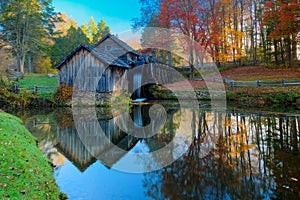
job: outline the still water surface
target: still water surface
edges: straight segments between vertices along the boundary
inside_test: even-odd
[[[128,152],[153,152],[162,148],[173,140],[178,134],[191,133],[191,143],[189,147],[179,159],[168,166],[156,171],[145,173],[130,173],[118,171],[112,168],[122,165],[122,160],[126,160],[126,153],[113,158],[108,161],[97,156],[91,150],[82,140],[82,133],[77,132],[71,110],[57,110],[45,113],[32,112],[19,114],[24,121],[27,127],[38,140],[41,151],[50,158],[55,166],[55,177],[62,192],[66,193],[70,199],[300,199],[300,115],[287,113],[281,114],[276,113],[230,110],[219,112],[207,109],[181,108],[173,104],[164,104],[167,116],[165,122],[156,135],[145,139],[129,137],[118,128],[115,117],[107,110],[97,110],[97,121],[101,126],[107,137],[116,145]],[[150,104],[141,106],[133,106],[130,112],[134,122],[140,126],[144,126],[150,123],[149,112]],[[148,162],[142,159],[143,167],[162,164],[164,155],[160,157],[154,157]],[[110,148],[98,148],[98,155],[106,155]],[[125,146],[123,140],[127,141]],[[186,117],[182,120],[182,116]]]

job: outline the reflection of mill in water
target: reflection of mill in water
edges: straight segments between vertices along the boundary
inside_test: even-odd
[[[135,92],[136,97],[139,98],[141,97],[141,93],[142,81],[142,77],[141,73],[136,73],[135,75],[134,73],[133,80],[134,88],[137,88]]]
[[[56,146],[58,150],[66,156],[80,171],[84,171],[93,163],[97,160],[93,155],[89,152],[79,136],[75,126],[64,128],[58,128],[57,141],[58,141]],[[137,141],[138,140],[132,141],[131,137],[119,131],[116,126],[113,119],[105,121],[99,121],[99,123],[106,135],[113,143],[125,149],[123,150],[128,150],[132,148]],[[109,150],[113,147],[110,144],[105,146],[98,146],[98,151],[102,150],[102,154]],[[115,160],[111,162],[118,162]]]
[[[115,118],[100,120],[82,122],[81,126],[87,131],[86,137],[92,137],[94,146],[90,147],[85,146],[88,144],[82,136],[78,134],[78,133],[74,125],[68,127],[58,128],[57,133],[57,142],[56,146],[58,150],[70,160],[80,171],[84,171],[92,164],[98,160],[94,157],[100,158],[103,157],[107,163],[102,163],[107,166],[111,166],[118,162],[124,155],[125,157],[126,152],[133,148],[141,139],[127,134],[120,129],[116,123]],[[132,116],[135,126],[143,126],[147,125],[150,121],[149,116],[148,118],[149,107],[139,105],[133,107]],[[100,125],[106,136],[114,145],[111,144],[99,142],[102,138],[96,135],[92,135],[96,133],[95,132],[97,124]],[[168,113],[168,118],[172,119],[175,110]],[[116,150],[114,144],[115,145],[126,151],[120,151]],[[146,141],[151,142],[151,138]]]

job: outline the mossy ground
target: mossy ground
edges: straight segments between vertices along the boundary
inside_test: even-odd
[[[20,119],[4,112],[0,112],[0,199],[63,199],[64,195],[60,192],[53,176],[53,169],[50,164],[50,162],[37,147],[35,138],[30,133],[22,124]]]

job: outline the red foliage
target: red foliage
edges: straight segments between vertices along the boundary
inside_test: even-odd
[[[197,42],[203,42],[206,35],[206,32],[205,32],[207,25],[200,16],[206,12],[206,11],[200,4],[198,0],[187,0],[183,1],[179,0],[163,0],[161,4],[160,13],[159,17],[161,25],[166,28],[174,28],[180,30],[181,32]]]
[[[295,39],[296,34],[300,31],[300,23],[299,18],[300,6],[297,0],[283,1],[278,0],[274,1],[267,1],[265,4],[265,10],[266,8],[265,14],[263,20],[263,25],[267,26],[271,31],[270,32],[269,37],[273,39],[277,39],[290,37],[291,35]]]

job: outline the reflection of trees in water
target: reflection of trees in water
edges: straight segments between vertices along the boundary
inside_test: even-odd
[[[93,146],[91,148],[87,148],[87,143],[82,143],[83,136],[79,136],[74,124],[72,112],[69,108],[64,110],[58,110],[52,113],[45,115],[39,115],[27,119],[27,126],[38,139],[40,149],[49,157],[56,159],[55,154],[60,155],[59,152],[66,156],[79,170],[83,171],[88,168],[90,164],[96,161],[95,156],[112,156],[108,153],[113,149],[113,144],[126,151],[128,151],[135,145],[138,140],[138,138],[128,135],[118,128],[117,124],[115,122],[118,117],[114,118],[106,111],[100,110],[97,114],[101,113],[101,119],[96,119],[83,118],[80,122],[84,130],[87,130],[84,136],[88,137],[91,136]],[[166,126],[160,134],[161,137],[154,136],[147,141],[150,143],[156,148],[168,143],[170,139],[170,135],[165,136],[164,133],[171,129],[176,129],[177,125],[171,121],[172,123],[168,121]],[[148,114],[150,106],[144,106],[139,120],[145,125],[150,122]],[[112,144],[103,143],[103,139],[97,132],[96,126],[100,126],[104,132],[106,137]],[[125,154],[120,154],[120,156],[113,156],[116,157],[108,160],[112,162],[111,165],[123,156]]]
[[[189,112],[190,119],[185,119],[188,123],[182,128],[192,130],[193,136],[193,142],[185,156],[166,168],[155,172],[145,174],[145,180],[144,184],[147,189],[147,195],[154,199],[205,199],[209,198],[220,199],[229,197],[233,199],[252,199],[275,198],[300,199],[300,158],[299,154],[300,144],[300,117],[288,116],[277,116],[254,114],[231,113],[227,114],[216,113],[199,110],[184,109],[185,112]],[[54,113],[37,115],[26,120],[26,126],[39,141],[39,145],[42,150],[51,154],[54,146],[58,140],[70,141],[65,148],[72,147],[72,144],[79,144],[69,153],[88,162],[84,169],[90,165],[89,161],[93,162],[94,158],[89,155],[82,144],[73,125],[72,113],[63,111]],[[166,123],[159,133],[151,138],[144,140],[151,151],[159,149],[170,142],[179,128],[181,116],[180,110],[176,107],[169,109]],[[122,132],[116,132],[115,121],[100,119],[100,123],[106,131],[107,137],[117,145],[118,138],[122,136]],[[214,150],[203,154],[203,150],[208,147],[203,143],[216,140],[215,136],[208,133],[219,133],[217,145],[213,146]],[[154,158],[150,162],[158,162],[163,159],[164,155]],[[144,118],[147,108],[143,113],[143,125],[149,123],[149,119]],[[56,125],[55,114],[60,117],[57,121],[60,125]],[[78,156],[81,152],[85,153],[86,157]],[[100,115],[104,116],[105,112]]]
[[[171,142],[171,141],[174,137],[174,134],[176,134],[176,131],[179,127],[181,116],[180,110],[176,109],[168,109],[166,120],[165,124],[161,127],[155,135],[149,138],[144,139],[144,140],[149,148],[150,151],[152,152],[162,148],[166,145]]]
[[[65,157],[57,151],[56,147],[55,146],[57,138],[57,127],[56,112],[46,112],[39,110],[40,111],[35,110],[31,110],[29,111],[25,111],[20,115],[24,122],[27,128],[32,134],[34,136],[37,138],[38,144],[39,149],[43,152],[43,154],[52,160],[54,166],[61,166],[63,165],[65,161]]]
[[[190,147],[188,153],[180,159],[169,166],[159,171],[146,174],[144,183],[149,197],[156,199],[223,199],[227,198],[236,199],[251,199],[278,198],[295,199],[300,197],[299,178],[300,171],[299,156],[300,121],[299,117],[287,116],[264,116],[253,114],[242,115],[238,113],[227,114],[216,148],[204,158],[199,157],[203,148],[203,137],[198,137],[209,132],[209,125],[215,123],[220,114],[215,114],[214,120],[208,117],[207,113],[200,111],[195,112],[192,128],[195,135],[193,143]]]
[[[55,117],[53,113],[47,113],[45,114],[37,114],[33,116],[29,117],[29,116],[26,117],[25,124],[27,128],[32,134],[34,136],[37,138],[39,148],[43,151],[45,155],[49,156],[52,152],[53,147],[55,143],[57,130]],[[25,114],[23,117],[27,116]]]
[[[256,117],[255,124],[256,122],[256,128],[260,130],[260,137],[262,142],[260,144],[260,150],[263,151],[263,160],[266,166],[271,169],[271,173],[276,179],[276,189],[275,193],[278,197],[286,199],[300,199],[300,162],[299,164],[300,158],[299,152],[300,140],[300,117],[288,116],[283,116],[279,118],[272,116],[266,117]],[[266,135],[261,134],[265,129]]]

